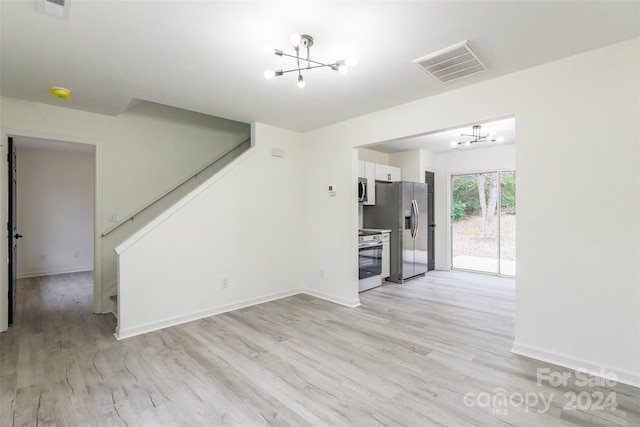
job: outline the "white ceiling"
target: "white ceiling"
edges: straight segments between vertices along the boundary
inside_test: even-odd
[[[141,99],[247,123],[260,122],[298,131],[313,129],[635,37],[640,36],[640,2],[532,1],[443,1],[298,1],[294,2],[206,1],[69,1],[71,17],[65,20],[39,13],[36,0],[1,1],[1,93],[5,96],[116,116]],[[266,68],[286,68],[291,64],[287,58],[266,55],[262,50],[264,44],[290,51],[289,35],[294,32],[311,34],[315,39],[311,57],[324,63],[351,56],[358,58],[359,64],[345,75],[326,69],[305,71],[306,87],[299,90],[293,74],[265,81],[263,73]],[[410,61],[467,39],[490,70],[447,84],[441,84]],[[64,86],[74,93],[70,102],[54,98],[47,92],[51,86]]]

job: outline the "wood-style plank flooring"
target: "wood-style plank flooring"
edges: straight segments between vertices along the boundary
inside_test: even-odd
[[[92,285],[90,272],[20,280],[16,324],[0,336],[1,426],[445,426],[640,426],[640,389],[620,384],[610,387],[575,387],[573,378],[565,388],[536,383],[536,368],[548,368],[551,372],[564,373],[570,370],[510,354],[514,333],[514,280],[464,273],[430,272],[427,276],[401,285],[389,284],[361,294],[362,307],[350,309],[302,294],[116,342],[114,316],[92,314]],[[615,398],[616,409],[598,409],[599,395]],[[589,410],[572,409],[572,392],[582,400],[574,404]]]

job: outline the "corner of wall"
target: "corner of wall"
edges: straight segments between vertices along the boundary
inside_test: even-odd
[[[257,123],[253,126],[254,146],[219,174],[213,177],[118,248],[119,258],[118,300],[119,308],[118,339],[295,294],[301,292],[301,241],[303,207],[300,203],[305,190],[301,177],[303,169],[300,134]],[[278,147],[285,156],[272,156],[271,150]],[[176,251],[176,248],[189,248],[189,251]],[[153,263],[154,269],[146,268]],[[177,289],[175,283],[182,283]]]

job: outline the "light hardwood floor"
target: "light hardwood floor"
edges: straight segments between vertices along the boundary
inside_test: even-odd
[[[514,280],[465,273],[431,272],[426,277],[402,284],[390,284],[361,294],[362,307],[349,309],[302,294],[121,341],[114,339],[115,319],[110,315],[91,314],[92,276],[84,273],[20,280],[16,324],[0,336],[2,426],[432,426],[563,426],[640,425],[640,389],[619,384],[612,387],[575,387],[573,378],[565,388],[536,383],[536,368],[562,373],[570,370],[510,354],[514,332]],[[616,396],[617,408],[604,410],[574,410],[563,407],[571,402],[571,393],[581,393],[595,404],[599,394]]]

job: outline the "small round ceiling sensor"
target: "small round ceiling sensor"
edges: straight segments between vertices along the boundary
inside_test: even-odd
[[[71,91],[67,89],[60,87],[53,87],[50,89],[50,93],[57,98],[67,100],[71,98]]]

